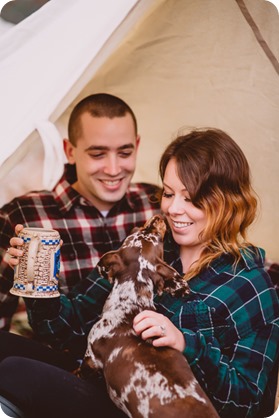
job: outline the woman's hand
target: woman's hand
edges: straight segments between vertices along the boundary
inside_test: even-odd
[[[143,340],[146,340],[150,338],[155,338],[152,343],[154,347],[158,347],[167,346],[176,349],[182,353],[185,348],[185,341],[183,335],[167,317],[154,311],[144,310],[135,316],[133,323],[133,327],[137,335],[140,335]]]
[[[16,247],[18,246],[22,246],[23,245],[23,241],[21,238],[17,237],[12,237],[10,240],[10,244],[11,246],[7,251],[10,256],[8,260],[8,263],[11,268],[14,268],[19,262],[18,256],[20,258],[23,254],[23,250],[22,250]],[[22,229],[23,229],[23,225],[19,224],[15,226],[15,232],[17,236]]]

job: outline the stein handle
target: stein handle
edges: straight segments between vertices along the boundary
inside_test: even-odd
[[[27,281],[29,282],[33,282],[34,280],[34,266],[38,250],[40,242],[40,237],[37,235],[33,236],[32,236],[30,241],[28,253],[27,270]]]

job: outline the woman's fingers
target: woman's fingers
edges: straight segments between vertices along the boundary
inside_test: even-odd
[[[161,337],[165,336],[166,330],[166,317],[163,315],[153,311],[143,311],[137,315],[134,319],[133,327],[137,335],[141,335],[141,337],[145,340],[149,338],[156,337]]]
[[[152,344],[157,347],[167,346],[178,350],[182,352],[185,348],[185,342],[184,337],[181,331],[165,316],[161,314],[154,311],[145,310],[134,317],[133,327],[137,335],[141,336],[142,340],[153,339]]]

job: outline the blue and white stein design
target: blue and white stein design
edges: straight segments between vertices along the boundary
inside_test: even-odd
[[[24,252],[23,256],[19,258],[19,264],[15,267],[14,282],[13,286],[10,292],[15,295],[25,297],[42,298],[58,297],[60,295],[58,285],[60,266],[60,236],[58,232],[52,229],[28,227],[19,232],[19,236],[24,242],[22,248]]]

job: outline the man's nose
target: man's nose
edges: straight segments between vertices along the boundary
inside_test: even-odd
[[[106,159],[106,163],[104,169],[104,171],[105,173],[111,175],[109,176],[114,176],[118,175],[121,171],[121,166],[120,166],[118,157],[114,155],[109,155]]]

